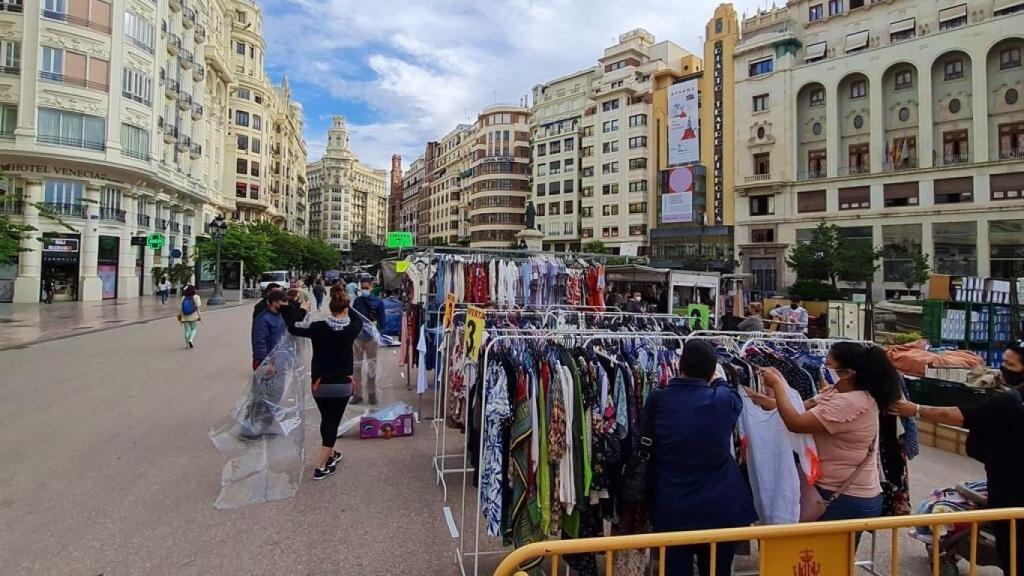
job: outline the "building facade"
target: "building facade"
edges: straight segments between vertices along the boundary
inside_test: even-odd
[[[235,200],[224,195],[226,166],[224,160],[228,90],[235,77],[226,55],[230,41],[233,4],[230,0],[181,1],[94,0],[87,2],[48,3],[39,11],[39,3],[4,2],[0,7],[0,48],[5,62],[0,70],[0,158],[8,200],[0,207],[17,221],[38,228],[25,239],[17,262],[0,264],[0,301],[39,302],[43,281],[53,281],[59,300],[129,299],[153,292],[153,269],[189,260],[214,215],[232,210]],[[163,234],[166,243],[159,251],[135,244],[150,233]]]
[[[865,241],[865,246],[892,247],[929,254],[934,272],[956,275],[1010,277],[1024,276],[1024,255],[1020,248],[1024,232],[1024,102],[1020,97],[1024,84],[1024,3],[1017,0],[978,0],[920,3],[907,0],[834,2],[803,0],[746,19],[735,55],[735,170],[737,175],[736,242],[744,270],[754,275],[754,289],[765,293],[782,291],[796,279],[784,262],[789,247],[808,238],[820,221],[837,224],[844,239]],[[906,260],[887,257],[875,278],[876,299],[904,287],[900,277]]]
[[[322,159],[308,165],[307,174],[309,181],[309,235],[322,239],[343,252],[351,251],[353,242],[366,238],[378,245],[383,245],[385,241],[388,205],[388,180],[386,170],[372,168],[360,162],[350,149],[347,125],[344,116],[335,116],[328,135],[325,153]]]
[[[589,96],[593,79],[601,74],[596,66],[534,87],[531,111],[531,132],[533,136],[533,189],[530,199],[537,213],[536,226],[545,236],[542,245],[544,250],[560,252],[581,250],[580,223],[580,166],[582,158],[581,133],[583,115],[591,103]]]
[[[530,193],[530,170],[531,154],[529,109],[523,106],[497,105],[482,110],[474,127],[474,136],[471,149],[471,174],[469,182],[469,229],[471,246],[485,248],[507,248],[516,242],[516,234],[524,228],[526,203]]]
[[[651,132],[654,96],[653,75],[667,70],[681,76],[684,59],[693,56],[670,41],[656,43],[653,35],[641,28],[621,35],[618,44],[606,49],[599,63],[599,73],[593,78],[590,93],[591,105],[585,110],[582,122],[581,209],[581,242],[600,240],[612,253],[644,257],[650,253],[649,231],[653,227],[658,186],[657,157]]]
[[[430,243],[437,244],[455,245],[462,239],[468,236],[468,207],[465,194],[471,174],[470,159],[470,150],[472,143],[473,127],[467,124],[460,124],[437,143],[429,192],[430,214]]]
[[[270,200],[274,217],[273,221],[285,230],[304,236],[308,234],[307,165],[307,149],[302,137],[303,123],[303,111],[300,104],[292,99],[287,77],[280,86],[275,88],[272,132],[270,136]]]
[[[401,207],[404,187],[403,182],[403,178],[402,159],[400,155],[394,154],[392,157],[392,163],[390,173],[390,188],[388,210],[388,220],[387,231],[401,231]]]
[[[402,191],[400,197],[399,210],[396,230],[418,234],[419,206],[419,198],[425,177],[424,159],[421,155],[412,163],[402,177]]]

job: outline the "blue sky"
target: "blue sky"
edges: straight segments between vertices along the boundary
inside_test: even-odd
[[[294,95],[305,109],[305,136],[312,161],[322,156],[324,136],[334,114],[344,114],[350,123],[352,150],[364,161],[378,168],[389,168],[392,153],[401,153],[405,167],[422,152],[425,142],[438,139],[460,122],[471,122],[480,109],[494,103],[515,103],[531,92],[534,85],[595,65],[604,48],[612,45],[619,34],[641,26],[654,34],[657,40],[671,40],[689,50],[701,53],[704,27],[718,2],[703,0],[351,0],[262,0],[267,48],[266,67],[276,84],[287,73]],[[732,3],[741,14],[765,7],[764,1],[738,0]]]

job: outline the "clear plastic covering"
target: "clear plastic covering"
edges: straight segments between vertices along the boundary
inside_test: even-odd
[[[306,428],[318,425],[310,390],[310,341],[286,333],[271,353],[251,376],[246,395],[236,403],[230,414],[209,431],[209,435],[215,447],[222,452],[237,453],[224,465],[221,475],[221,491],[214,505],[220,510],[289,498],[296,494],[301,484],[304,466]],[[355,347],[373,350],[364,357],[356,357],[356,377],[375,375],[377,367],[376,350],[384,341],[373,323],[364,320],[364,328]],[[305,324],[324,318],[324,312],[316,311],[309,314]]]

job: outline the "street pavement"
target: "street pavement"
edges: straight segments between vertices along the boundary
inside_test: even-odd
[[[413,438],[371,441],[343,439],[340,446],[345,455],[335,476],[315,483],[305,479],[298,495],[288,500],[221,511],[212,507],[220,489],[220,471],[228,456],[215,451],[207,436],[208,429],[222,419],[248,388],[250,307],[206,310],[194,351],[185,348],[177,321],[166,318],[0,351],[0,576],[243,575],[364,576],[457,574],[453,543],[441,513],[442,499],[430,462],[435,440],[428,424],[420,424]],[[927,448],[911,467],[914,503],[935,488],[985,476],[980,465],[964,457]],[[923,545],[904,537],[901,574],[929,574]],[[394,368],[381,400],[405,399],[417,405],[405,388],[405,379]],[[879,573],[888,574],[888,544],[880,537]],[[452,507],[458,517],[460,477],[451,476]],[[308,433],[307,458],[317,446],[318,436]],[[492,568],[496,563],[488,559],[481,567]]]

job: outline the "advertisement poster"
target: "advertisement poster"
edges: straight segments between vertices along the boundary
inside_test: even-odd
[[[699,162],[700,157],[698,80],[694,79],[678,83],[669,87],[668,92],[669,119],[668,134],[668,142],[669,164],[674,165],[686,164]]]
[[[466,323],[464,344],[466,357],[472,362],[477,363],[481,354],[481,348],[483,344],[485,328],[485,313],[483,309],[471,306],[467,310],[467,319]]]
[[[102,299],[114,299],[117,295],[117,286],[118,266],[115,264],[99,264],[97,268],[98,275],[102,284]]]
[[[689,328],[694,331],[699,330],[709,330],[713,329],[710,325],[710,309],[708,305],[700,304],[689,304],[685,313],[689,320]]]
[[[444,301],[445,309],[443,323],[445,329],[451,328],[454,316],[456,300],[454,293],[448,293],[445,298],[445,303]]]
[[[665,194],[662,195],[662,223],[681,223],[693,221],[693,186],[694,178],[692,168],[684,167],[670,170]]]

